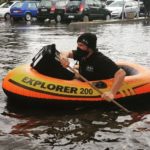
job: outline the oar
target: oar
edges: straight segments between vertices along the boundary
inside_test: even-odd
[[[103,92],[101,91],[95,86],[84,77],[74,69],[72,67],[68,66],[68,68],[76,74],[84,81],[90,85],[91,87],[101,94],[103,94]],[[111,101],[116,105],[127,113],[130,113],[130,111],[123,106],[113,99]]]

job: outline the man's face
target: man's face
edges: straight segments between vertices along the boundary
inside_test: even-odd
[[[89,48],[84,44],[81,42],[77,42],[77,47],[78,47],[83,51],[89,52]]]
[[[86,58],[86,57],[89,53],[89,49],[85,44],[81,42],[77,42],[77,48],[76,55],[76,59],[80,61]]]

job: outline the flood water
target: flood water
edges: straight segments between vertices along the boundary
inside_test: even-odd
[[[149,107],[136,110],[133,109],[131,114],[127,114],[123,112],[118,108],[110,110],[98,108],[82,108],[71,110],[37,110],[21,109],[13,107],[8,107],[7,98],[0,86],[0,150],[24,150],[28,149],[33,150],[72,150],[150,150],[150,105]],[[0,21],[0,83],[8,71],[21,64],[30,63],[32,58],[43,46],[54,43],[56,44],[58,50],[62,51],[74,49],[76,48],[76,41],[79,34],[83,32],[92,32],[97,34],[98,40],[98,49],[115,61],[121,60],[125,60],[138,63],[150,68],[150,23],[146,22],[138,22],[119,24],[120,23],[113,24],[75,25],[71,25],[47,23],[41,25],[34,23],[30,24],[22,22],[14,23]]]

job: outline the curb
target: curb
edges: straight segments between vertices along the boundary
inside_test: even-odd
[[[102,20],[97,20],[86,22],[72,22],[68,25],[86,25],[101,24],[107,24],[122,23],[136,22],[141,21],[150,20],[150,18],[140,17],[141,18],[128,19],[120,20],[122,19],[118,20],[119,19],[115,20],[114,19],[112,20],[106,20],[108,21]]]

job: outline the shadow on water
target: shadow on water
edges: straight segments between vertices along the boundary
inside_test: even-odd
[[[118,144],[125,140],[131,134],[126,128],[135,123],[140,121],[147,114],[146,110],[135,110],[130,113],[132,114],[127,114],[124,112],[113,106],[105,103],[101,105],[97,106],[77,107],[73,109],[59,108],[51,108],[45,107],[45,109],[39,107],[30,107],[23,105],[18,106],[13,103],[7,103],[6,110],[8,111],[3,112],[3,115],[8,117],[15,118],[21,120],[20,122],[13,125],[10,134],[23,136],[32,139],[32,146],[38,142],[38,147],[44,147],[48,149],[51,147],[57,149],[61,148],[68,149],[84,149],[89,147],[90,149],[94,146],[95,149],[99,149],[98,146],[103,146],[103,149],[108,149],[112,147],[116,149],[120,149],[121,148]],[[136,129],[138,134],[141,129]],[[136,144],[135,140],[134,142],[130,142]],[[125,133],[128,131],[130,133]],[[137,147],[141,144],[139,143]]]
[[[71,113],[79,111],[84,111],[88,110],[97,109],[102,112],[112,111],[119,110],[124,111],[122,112],[126,113],[123,108],[120,107],[116,104],[112,102],[102,101],[96,101],[98,102],[92,101],[87,102],[79,101],[74,101],[56,100],[36,99],[32,98],[20,97],[19,95],[15,95],[11,94],[13,95],[8,95],[12,97],[10,97],[6,99],[6,107],[9,111],[13,110],[14,111],[15,110],[27,113],[31,111],[38,111],[57,112],[61,111],[60,112],[68,113],[72,112]],[[129,110],[135,112],[135,111],[139,111],[139,112],[144,110],[145,111],[150,109],[150,103],[149,99],[150,97],[150,93],[146,93],[146,94],[135,95],[133,96],[129,96],[119,99],[116,100],[117,103],[123,106]],[[6,96],[8,94],[7,91],[3,90],[6,92]],[[27,112],[25,111],[28,110]]]

